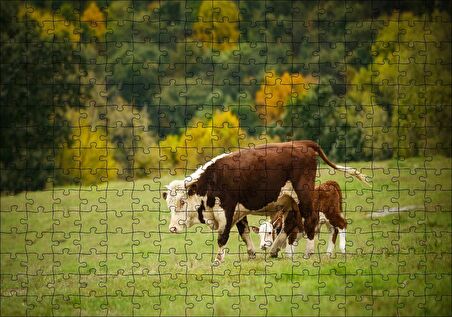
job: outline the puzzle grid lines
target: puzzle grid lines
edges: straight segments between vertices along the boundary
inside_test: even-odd
[[[121,1],[1,1],[0,187],[0,315],[5,316],[386,316],[450,316],[451,308],[452,267],[451,54],[451,3],[447,1],[356,1],[352,0],[304,1],[193,0]],[[311,248],[303,235],[289,257],[282,249],[277,258],[261,248],[260,235],[249,232],[256,251],[255,259],[234,225],[228,240],[223,263],[212,267],[218,251],[218,233],[206,224],[196,224],[173,234],[171,210],[184,207],[188,218],[187,196],[173,205],[164,196],[179,197],[167,187],[176,180],[183,180],[218,155],[257,150],[260,145],[309,139],[318,143],[331,161],[368,176],[369,186],[318,159],[315,186],[334,181],[340,186],[342,214],[348,228],[338,233],[336,246],[330,243],[330,218],[322,218],[326,223],[315,236],[313,254],[307,257],[304,250]],[[270,164],[270,155],[261,157],[266,167],[259,170],[257,162],[240,168],[270,189],[285,162]],[[269,228],[265,216],[248,215],[249,226]],[[224,176],[242,181],[232,166]],[[203,220],[211,216],[206,202]]]

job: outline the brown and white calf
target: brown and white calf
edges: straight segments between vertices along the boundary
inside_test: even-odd
[[[345,253],[346,243],[346,229],[347,223],[342,214],[342,195],[340,187],[336,181],[328,181],[316,187],[313,196],[313,201],[314,211],[319,213],[319,223],[315,232],[320,232],[321,227],[324,223],[330,231],[330,238],[328,242],[327,253],[333,254],[337,238],[339,234],[339,247],[342,253]],[[254,232],[259,233],[260,241],[260,246],[265,249],[272,246],[275,237],[281,229],[282,225],[282,220],[281,216],[278,212],[259,226],[261,227],[251,227]],[[301,231],[298,230],[298,227],[293,227],[293,231],[289,231],[289,240],[286,249],[286,254],[292,256],[294,252],[294,242],[299,239]],[[308,255],[314,252],[314,240],[307,240],[305,255]]]
[[[304,231],[302,219],[298,208],[298,204],[292,196],[282,192],[277,201],[269,204],[265,207],[257,211],[255,213],[272,215],[268,217],[278,223],[278,230],[273,230],[273,226],[274,222],[265,222],[258,228],[253,226],[251,227],[253,231],[258,233],[260,237],[260,247],[263,251],[270,247],[270,255],[273,257],[277,257],[280,249],[285,245],[287,239],[289,244],[286,249],[286,253],[294,254],[288,250],[288,248],[293,251],[293,245],[299,238]],[[283,188],[286,188],[290,185],[288,184]]]
[[[366,182],[365,176],[353,168],[340,166],[330,162],[318,144],[312,141],[294,141],[290,142],[269,144],[222,155],[205,164],[205,165],[183,181],[186,192],[181,195],[189,197],[193,196],[199,201],[198,197],[205,197],[206,207],[213,208],[218,200],[224,216],[224,224],[219,231],[218,240],[219,249],[217,259],[221,259],[224,247],[227,243],[232,226],[241,219],[240,210],[258,210],[277,200],[284,185],[290,180],[298,199],[301,216],[305,219],[304,228],[309,239],[313,239],[318,221],[318,214],[313,212],[312,195],[317,167],[317,155],[326,163],[333,168],[344,172]],[[175,220],[171,220],[169,231],[175,233],[180,230],[177,223],[179,218],[175,216]],[[176,204],[172,213],[172,219],[175,214],[185,210],[185,207]],[[168,190],[173,191],[170,184]]]

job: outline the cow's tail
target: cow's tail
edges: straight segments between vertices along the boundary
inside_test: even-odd
[[[337,165],[329,160],[326,155],[318,144],[314,142],[310,142],[309,146],[314,149],[326,164],[335,169],[338,170],[355,177],[364,183],[370,186],[370,185],[367,179],[368,177],[354,168]]]

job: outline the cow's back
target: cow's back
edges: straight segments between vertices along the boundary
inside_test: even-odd
[[[201,175],[198,182],[201,188],[208,193],[220,198],[220,200],[231,199],[241,203],[247,208],[253,210],[259,209],[271,202],[276,201],[280,195],[281,189],[287,181],[292,179],[294,173],[301,173],[304,168],[315,168],[315,155],[310,148],[302,143],[297,143],[288,142],[279,144],[271,144],[250,149],[244,149],[222,158],[207,168],[205,172]],[[311,155],[306,156],[309,151]]]

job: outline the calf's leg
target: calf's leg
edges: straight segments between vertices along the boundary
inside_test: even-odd
[[[337,238],[338,230],[338,229],[334,227],[329,223],[327,223],[327,226],[330,233],[330,238],[328,242],[327,253],[328,254],[331,256],[334,252],[335,244]]]
[[[346,230],[345,228],[343,229],[339,229],[339,247],[341,251],[341,253],[345,254],[346,250]]]
[[[273,243],[269,252],[270,252],[270,256],[276,258],[278,255],[278,253],[281,248],[284,244],[287,238],[287,234],[283,229],[278,235],[274,242]]]
[[[337,236],[339,235],[339,247],[342,253],[345,253],[346,239],[345,241],[347,221],[342,217],[342,216],[340,212],[340,207],[336,208],[337,211],[329,213],[328,218],[329,223],[335,228],[335,231],[333,235],[332,240],[335,244]]]
[[[286,247],[286,251],[290,257],[292,256],[294,251],[293,246],[298,234],[298,230],[297,215],[298,211],[293,209],[288,211],[284,211],[284,215],[283,224],[280,232],[275,240],[272,245],[270,252],[271,257],[277,257],[279,250],[283,247]],[[286,239],[288,239],[289,246],[287,248],[286,246]]]

